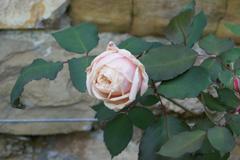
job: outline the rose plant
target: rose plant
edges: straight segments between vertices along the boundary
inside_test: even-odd
[[[140,128],[143,132],[139,146],[139,160],[155,160],[170,159],[187,160],[191,159],[208,160],[224,160],[228,158],[235,145],[236,138],[240,133],[239,97],[240,83],[240,50],[232,40],[219,38],[213,34],[202,35],[207,22],[207,18],[203,11],[195,14],[195,1],[191,1],[177,16],[173,17],[166,28],[165,35],[169,41],[168,45],[157,42],[149,42],[137,37],[130,37],[116,46],[113,42],[109,42],[106,50],[96,56],[91,50],[97,46],[99,39],[97,29],[93,24],[85,23],[56,32],[52,34],[61,47],[68,51],[79,54],[79,58],[70,59],[66,62],[48,62],[42,59],[36,59],[30,65],[23,68],[11,93],[11,103],[13,107],[25,108],[20,98],[26,84],[31,81],[46,78],[53,80],[64,66],[63,63],[68,64],[72,85],[80,92],[86,92],[100,100],[100,103],[92,107],[96,112],[96,116],[104,132],[104,142],[112,157],[116,156],[126,148],[132,137],[134,127]],[[192,111],[187,107],[180,104],[175,99],[195,98],[204,105],[203,112],[198,114]],[[185,111],[184,115],[170,110],[162,100],[171,102]],[[239,32],[239,27],[232,24],[225,24],[233,32]]]

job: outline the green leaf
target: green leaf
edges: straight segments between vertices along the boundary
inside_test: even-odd
[[[179,13],[178,15],[171,19],[167,27],[167,29],[165,35],[167,38],[168,39],[175,44],[182,44],[186,42],[187,36],[189,34],[190,30],[190,26],[192,21],[193,11],[192,9],[188,9]]]
[[[225,105],[220,102],[218,98],[215,98],[210,95],[206,93],[203,93],[202,96],[203,103],[211,110],[221,112],[225,111]]]
[[[234,69],[237,75],[240,75],[240,57],[239,60],[238,58],[234,64]]]
[[[221,152],[226,153],[232,151],[235,145],[235,142],[233,137],[231,133],[227,128],[223,127],[216,127],[209,129],[207,134],[209,141],[214,148]]]
[[[159,102],[159,100],[156,96],[152,95],[145,95],[141,97],[139,101],[140,103],[141,104],[145,106],[151,106]]]
[[[190,10],[194,11],[195,9],[196,4],[195,0],[192,0],[184,6],[182,10],[183,11]]]
[[[181,46],[163,46],[158,48],[152,49],[146,54],[141,57],[141,60],[145,67],[148,74],[152,79],[156,81],[165,80],[171,79],[181,74],[187,70],[192,66],[195,61],[197,53],[191,49]]]
[[[136,37],[131,37],[126,40],[122,42],[118,45],[119,48],[128,50],[129,51],[133,54],[136,55],[143,53],[145,51],[146,51],[151,48],[152,44],[141,39]]]
[[[207,17],[202,10],[201,12],[196,15],[193,19],[192,25],[191,26],[189,35],[187,39],[187,45],[188,47],[192,47],[195,43],[196,42],[198,41],[203,33],[205,26],[206,28],[207,22]]]
[[[59,62],[48,62],[42,59],[36,59],[29,65],[23,68],[11,92],[11,104],[15,107],[19,108],[23,108],[24,107],[20,102],[20,97],[24,89],[24,86],[28,83],[33,80],[39,80],[43,78],[46,78],[50,80],[54,80],[56,77],[58,73],[63,67],[63,63]]]
[[[141,141],[139,147],[139,160],[158,160],[162,158],[160,155],[156,154],[156,153],[164,143],[172,137],[172,136],[184,131],[188,130],[188,128],[186,125],[186,124],[174,117],[168,116],[164,117],[161,117],[159,121],[155,123],[146,129],[141,139]]]
[[[216,151],[211,145],[208,139],[207,138],[206,136],[203,141],[202,145],[198,152],[199,153],[205,154],[216,153]]]
[[[227,27],[230,31],[238,36],[240,36],[240,25],[239,24],[229,23],[225,23],[225,27]]]
[[[96,112],[95,118],[96,117],[99,121],[103,121],[110,120],[117,116],[118,114],[118,113],[108,108],[102,103],[98,104],[92,107]]]
[[[80,25],[72,27],[67,28],[63,30],[56,32],[52,34],[61,47],[68,51],[72,52],[81,53],[89,52],[90,51],[97,46],[99,40],[98,33],[96,26],[92,24],[88,23],[81,23]]]
[[[142,129],[146,129],[148,126],[154,122],[154,116],[152,112],[148,109],[141,107],[135,107],[129,111],[128,115],[130,119],[133,123],[136,126]]]
[[[216,55],[220,55],[220,54],[229,50],[233,48],[234,46],[234,42],[232,40],[226,39],[221,39],[211,34],[207,36],[206,36],[199,41],[199,46],[207,52],[207,53]]]
[[[210,128],[214,126],[214,124],[207,118],[202,119],[198,120],[198,121],[194,127],[195,130],[202,130],[206,131]]]
[[[104,129],[104,141],[107,148],[112,156],[113,157],[117,155],[123,151],[127,146],[131,139],[133,134],[133,127],[132,123],[129,119],[127,115],[121,114],[111,121],[107,123],[106,127]]]
[[[186,153],[192,153],[198,150],[201,146],[203,141],[206,134],[206,132],[199,130],[195,130],[197,131],[193,131],[183,132],[172,137],[168,142],[163,145],[158,153],[164,156],[175,158],[177,158],[185,154]]]
[[[69,68],[71,80],[73,84],[73,85],[77,90],[81,92],[85,92],[86,90],[86,69],[90,64],[95,57],[91,56],[87,56],[89,57],[74,58],[68,61]]]
[[[195,97],[203,90],[207,88],[211,83],[211,81],[208,73],[204,68],[200,67],[194,67],[190,69],[190,70],[174,79],[173,80],[165,81],[158,87],[159,92],[165,96],[169,98],[177,98],[182,99],[186,98]]]
[[[222,83],[224,87],[228,88],[233,89],[233,75],[230,71],[226,70],[225,70],[221,72],[220,72],[218,76],[219,76],[219,79]]]
[[[163,44],[159,42],[147,42],[151,44],[151,48],[150,49],[162,47],[160,46],[163,46]]]
[[[234,133],[235,134],[238,136],[240,135],[240,126],[239,128],[240,120],[240,115],[228,115],[227,118],[227,123],[231,129]]]
[[[240,103],[240,101],[236,96],[233,90],[232,90],[225,88],[223,89],[219,89],[217,90],[219,98],[220,101],[224,104],[230,109],[234,109],[238,107]]]
[[[238,59],[240,58],[240,48],[233,48],[229,50],[220,55],[220,57],[224,64],[228,64],[233,63]]]
[[[209,73],[211,77],[212,81],[216,81],[218,77],[219,73],[223,72],[222,71],[222,68],[220,64],[217,59],[208,58],[210,59],[206,59],[201,65],[201,67],[205,68]]]
[[[228,160],[228,159],[230,155],[230,153],[224,154],[225,155],[220,155],[220,153],[219,152],[215,152],[213,153],[209,153],[198,156],[196,160]]]

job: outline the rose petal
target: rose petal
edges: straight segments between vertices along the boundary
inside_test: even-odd
[[[91,83],[90,76],[91,75],[87,74],[86,83],[87,90],[90,95],[93,96],[93,94],[91,88]]]
[[[92,66],[92,70],[94,70],[103,66],[104,65],[106,65],[116,59],[118,59],[124,57],[120,54],[109,54],[109,55],[103,58],[97,63],[96,63]]]
[[[147,74],[148,73],[146,73],[144,68],[142,68],[141,71],[142,77],[142,81],[141,85],[140,94],[141,96],[146,92],[148,88],[148,84],[149,78]]]
[[[118,111],[120,110],[132,102],[130,99],[127,98],[116,102],[106,101],[104,101],[104,104],[109,108],[113,110]]]
[[[139,89],[140,79],[139,68],[136,68],[135,75],[134,73],[134,78],[132,84],[132,86],[130,92],[129,99],[131,100],[135,100],[137,93]]]
[[[119,49],[114,42],[110,41],[108,44],[107,48],[105,49],[108,51],[118,52]]]
[[[130,82],[132,82],[135,70],[136,70],[136,65],[130,61],[130,60],[125,57],[123,58],[116,59],[111,62],[107,64],[107,66],[114,69],[118,72],[119,72]],[[121,54],[120,52],[119,54]]]
[[[101,92],[93,85],[92,88],[93,95],[98,99],[103,100],[107,99],[108,94],[105,94]]]

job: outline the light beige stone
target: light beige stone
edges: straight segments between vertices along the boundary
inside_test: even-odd
[[[22,1],[16,0],[4,0],[0,1],[0,29],[4,29],[25,28],[42,28],[46,26],[52,26],[61,15],[65,12],[67,4],[68,4],[68,0],[20,0]]]
[[[237,36],[235,35],[226,28],[225,25],[227,23],[231,23],[240,24],[240,1],[238,0],[228,0],[227,10],[225,15],[223,19],[221,20],[217,30],[217,34],[218,36],[226,38],[227,37],[233,38],[236,42],[240,43],[240,36]]]
[[[152,0],[148,1],[142,0],[134,0],[133,17],[133,19],[131,31],[133,34],[140,35],[147,35],[151,34],[156,35],[163,35],[165,28],[169,22],[169,20],[180,12],[184,5],[185,5],[191,1],[192,0],[180,0],[182,1],[174,0]],[[197,7],[197,11],[199,11],[203,9],[207,15],[209,20],[209,25],[208,23],[207,30],[208,32],[215,31],[216,28],[219,20],[224,16],[225,12],[225,10],[226,0],[196,0]]]
[[[60,48],[48,32],[2,32],[0,36],[1,43],[0,47],[0,51],[2,54],[0,58],[0,98],[1,102],[0,107],[0,119],[26,119],[71,118],[94,118],[94,111],[89,107],[97,102],[92,98],[86,94],[82,94],[79,92],[72,86],[67,65],[64,65],[64,69],[60,71],[57,77],[54,81],[51,81],[44,79],[37,81],[33,81],[26,85],[22,97],[22,101],[26,107],[26,109],[22,110],[11,107],[9,103],[11,89],[12,89],[21,69],[32,62],[35,58],[42,58],[49,61],[65,61],[74,57],[79,57],[79,55],[67,52]],[[62,133],[66,133],[91,129],[91,122],[84,123],[34,123],[0,124],[0,132],[5,133],[31,135],[40,135]]]
[[[84,21],[96,23],[99,27],[101,31],[109,31],[122,32],[126,32],[128,31],[131,24],[131,22],[132,0],[118,0],[120,1],[112,0],[72,0],[71,3],[70,16],[75,24],[77,23],[84,22]]]

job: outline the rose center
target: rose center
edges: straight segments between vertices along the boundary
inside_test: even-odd
[[[124,85],[125,81],[124,77],[115,70],[106,66],[104,66],[100,71],[97,77],[96,84],[96,86],[101,92],[113,95],[120,95],[124,93]]]

